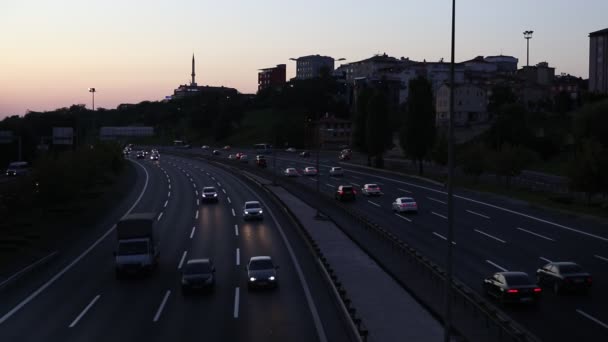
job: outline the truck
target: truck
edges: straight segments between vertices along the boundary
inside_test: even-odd
[[[116,277],[118,279],[125,275],[129,274],[150,273],[158,267],[160,253],[159,248],[159,239],[157,229],[155,223],[155,213],[137,213],[127,215],[118,222],[116,226],[117,245],[114,252]]]

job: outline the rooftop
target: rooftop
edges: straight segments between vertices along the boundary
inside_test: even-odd
[[[608,28],[605,29],[589,33],[589,37],[591,37],[603,35],[608,35]]]

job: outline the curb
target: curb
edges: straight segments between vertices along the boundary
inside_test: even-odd
[[[25,276],[50,262],[59,254],[57,250],[38,260],[22,269],[6,279],[0,283],[0,291],[4,290],[7,287],[16,282],[21,278]]]

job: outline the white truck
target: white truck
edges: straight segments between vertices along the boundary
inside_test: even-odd
[[[159,239],[155,223],[155,213],[139,213],[128,215],[119,221],[116,226],[117,244],[115,252],[114,251],[116,276],[119,280],[123,275],[154,271],[158,265],[159,259]]]

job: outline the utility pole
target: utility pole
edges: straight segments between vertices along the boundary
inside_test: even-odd
[[[448,202],[448,227],[446,265],[445,302],[444,325],[444,342],[450,342],[452,326],[451,317],[451,312],[453,265],[453,222],[454,218],[453,197],[454,169],[454,98],[455,78],[455,12],[456,0],[452,0],[451,56],[450,71],[449,125],[448,140],[448,178],[447,182]]]
[[[527,42],[527,62],[526,66],[529,66],[529,42],[532,37],[533,31],[529,30],[523,32],[525,38]]]
[[[95,111],[94,98],[94,97],[96,90],[95,88],[89,88],[88,90],[91,94],[92,92],[92,111]]]

